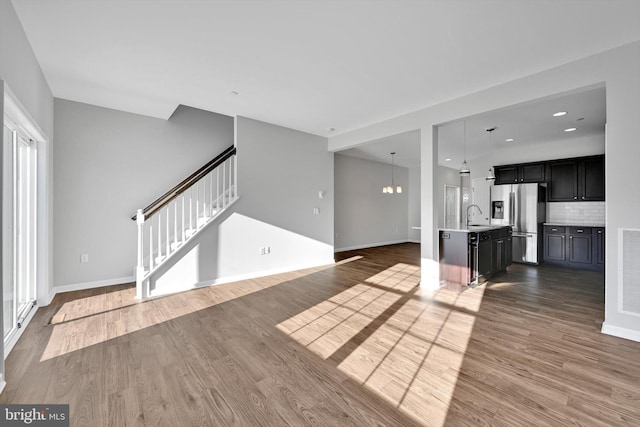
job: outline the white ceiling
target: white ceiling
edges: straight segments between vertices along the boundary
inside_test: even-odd
[[[568,139],[604,134],[606,115],[605,90],[604,86],[561,94],[515,106],[508,107],[450,123],[438,127],[438,161],[440,165],[456,168],[460,167],[464,157],[466,140],[466,159],[471,162],[475,159],[491,152],[516,145],[530,147],[534,150],[536,144],[554,141],[560,143]],[[342,154],[390,164],[390,152],[396,152],[394,159],[396,165],[407,167],[420,167],[420,135],[418,130],[393,136],[340,152]],[[567,111],[566,115],[557,118],[552,115],[559,111]],[[575,132],[565,132],[564,129],[576,127]],[[491,134],[485,129],[496,128]],[[512,142],[504,141],[508,138],[514,138]]]
[[[379,0],[221,1],[191,0],[12,0],[47,80],[56,97],[168,119],[179,103],[228,115],[241,115],[325,136],[337,134],[473,92],[640,39],[640,1],[634,0],[457,0]]]

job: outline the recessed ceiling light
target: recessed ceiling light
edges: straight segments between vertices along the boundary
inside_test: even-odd
[[[558,117],[566,115],[568,113],[565,111],[560,111],[553,114],[554,117]]]
[[[235,96],[237,96],[239,93],[236,91],[231,91],[231,94]]]
[[[575,128],[568,128],[563,131],[567,132],[572,132],[577,130],[577,128],[573,127]]]
[[[453,159],[449,158],[446,158],[445,161],[447,162],[449,162]]]
[[[514,140],[514,138],[509,138],[504,140],[506,141],[504,142],[513,142]]]

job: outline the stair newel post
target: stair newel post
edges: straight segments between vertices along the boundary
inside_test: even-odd
[[[142,209],[138,209],[137,212],[136,219],[138,231],[138,246],[137,257],[136,280],[136,298],[141,299],[147,297],[147,289],[144,288],[144,279],[145,274],[144,263],[144,230],[145,216]]]

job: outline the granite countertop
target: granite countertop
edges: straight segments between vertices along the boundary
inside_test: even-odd
[[[466,228],[462,227],[454,228],[439,228],[439,231],[456,232],[479,232],[498,229],[508,227],[510,226],[498,225],[471,225]]]
[[[605,224],[601,223],[573,223],[551,222],[545,222],[544,225],[555,226],[560,226],[581,227],[605,227]]]

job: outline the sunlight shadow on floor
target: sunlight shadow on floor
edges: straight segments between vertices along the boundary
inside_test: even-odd
[[[320,357],[334,361],[339,369],[413,418],[431,425],[440,425],[444,423],[468,342],[484,292],[483,286],[468,292],[460,293],[444,289],[429,291],[419,289],[420,271],[418,266],[399,263],[278,324],[277,328]]]

